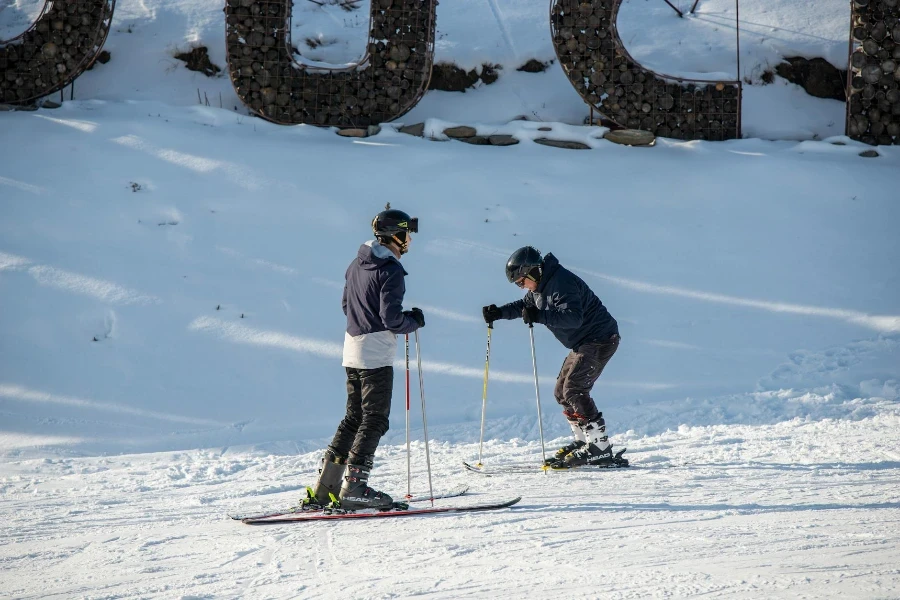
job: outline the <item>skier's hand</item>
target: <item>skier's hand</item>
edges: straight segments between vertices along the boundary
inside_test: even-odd
[[[522,317],[525,323],[530,325],[539,322],[539,316],[540,312],[536,306],[526,305],[523,309],[522,313]]]
[[[490,324],[497,320],[500,320],[502,317],[502,311],[494,304],[482,307],[483,316],[486,323]]]
[[[410,317],[417,323],[419,328],[425,327],[425,320],[424,315],[422,310],[414,306],[410,311],[404,311],[403,315],[404,314]]]

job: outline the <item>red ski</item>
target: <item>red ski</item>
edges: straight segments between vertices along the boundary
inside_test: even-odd
[[[323,513],[324,507],[320,505],[309,505],[305,506],[301,505],[266,513],[229,515],[232,520],[237,520],[241,521],[250,520],[259,520],[267,518],[300,514]],[[434,496],[422,495],[408,498],[398,499],[399,502],[408,503],[418,503],[425,502],[430,500],[443,499],[462,496],[466,494],[469,488],[467,485],[461,485],[448,491],[436,494]]]
[[[315,521],[323,521],[355,519],[380,518],[425,515],[429,514],[471,512],[493,510],[510,507],[521,501],[521,496],[507,501],[461,506],[436,507],[417,509],[397,509],[385,511],[372,511],[368,510],[348,512],[341,512],[329,514],[318,512],[314,514],[302,514],[287,516],[280,516],[272,518],[252,518],[242,519],[243,523],[252,525],[273,524],[282,524]]]

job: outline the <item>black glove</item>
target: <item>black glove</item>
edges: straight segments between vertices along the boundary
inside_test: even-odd
[[[422,310],[414,306],[410,311],[404,311],[403,314],[410,317],[417,323],[419,328],[426,326],[425,325],[425,319]]]
[[[536,306],[526,305],[523,309],[522,313],[522,317],[525,323],[530,325],[539,322],[539,316],[540,312]]]
[[[483,316],[486,323],[490,324],[497,320],[500,320],[502,317],[502,311],[494,304],[482,307]]]

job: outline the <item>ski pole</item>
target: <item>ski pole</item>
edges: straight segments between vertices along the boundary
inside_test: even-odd
[[[536,363],[535,346],[533,328],[533,324],[529,322],[529,327],[534,374],[536,394],[538,418],[542,455],[542,465],[546,463],[546,454],[545,450],[542,423],[540,396]]]
[[[411,498],[411,473],[410,450],[410,376],[409,353],[409,335],[405,334],[405,363],[406,371],[405,375],[406,391],[406,438],[407,460],[407,480],[408,486],[406,498]]]
[[[423,425],[424,436],[429,485],[429,491],[432,507],[434,503],[434,497],[432,483],[432,475],[430,461],[429,443],[428,438],[427,423],[422,366],[421,363],[420,350],[419,333],[416,329],[415,334],[416,356],[419,379],[420,393],[422,409]]]
[[[493,323],[488,323],[486,359],[485,364],[483,391],[483,400],[481,422],[481,433],[479,447],[479,460],[477,466],[483,466],[482,460],[483,454],[483,444],[485,420],[488,382],[490,352],[491,338]]]

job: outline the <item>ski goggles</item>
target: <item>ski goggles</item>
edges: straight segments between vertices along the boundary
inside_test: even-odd
[[[418,217],[414,217],[406,221],[398,222],[397,226],[411,233],[418,233]]]

